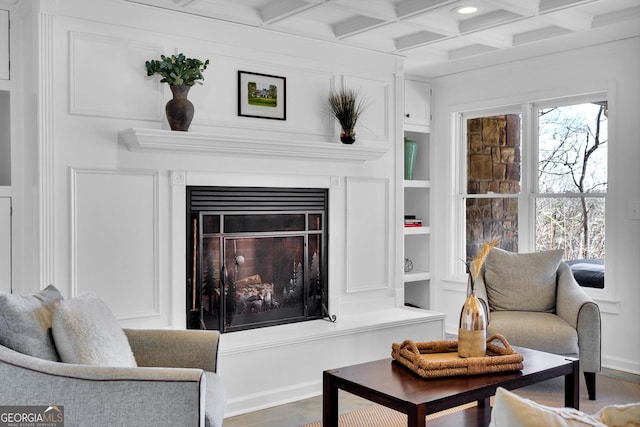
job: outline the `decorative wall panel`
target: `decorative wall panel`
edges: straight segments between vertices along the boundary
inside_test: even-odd
[[[369,139],[389,140],[390,136],[390,106],[389,83],[384,81],[344,76],[343,83],[344,87],[358,91],[362,99],[365,108],[356,127],[356,131],[359,137],[365,137]]]
[[[146,60],[158,58],[163,51],[159,46],[99,35],[75,32],[70,32],[70,110],[72,114],[151,120],[160,120],[163,116],[163,90],[169,90],[164,83],[160,84],[158,78],[147,77],[144,64]]]
[[[347,292],[357,292],[389,288],[389,208],[388,179],[358,178],[349,177],[346,184],[347,208],[347,223],[346,227],[347,257],[346,261],[347,279]]]
[[[158,172],[154,170],[115,170],[71,169],[72,199],[72,291],[74,295],[88,292],[103,298],[119,320],[159,315],[158,208]]]

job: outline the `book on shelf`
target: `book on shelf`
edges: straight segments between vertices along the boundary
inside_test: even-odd
[[[414,215],[405,215],[404,218],[404,226],[407,227],[421,227],[423,224],[422,219],[418,218]]]

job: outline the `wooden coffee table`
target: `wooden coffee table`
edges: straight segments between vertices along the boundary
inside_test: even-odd
[[[579,360],[525,348],[512,347],[524,357],[524,367],[521,371],[491,374],[424,379],[390,358],[331,370],[323,371],[323,427],[338,427],[338,390],[340,389],[403,413],[408,416],[408,427],[422,427],[426,425],[426,415],[472,402],[477,401],[479,406],[458,411],[429,421],[429,426],[449,426],[453,425],[476,426],[487,426],[490,421],[491,410],[489,400],[499,386],[511,390],[561,376],[565,376],[565,406],[579,409]]]

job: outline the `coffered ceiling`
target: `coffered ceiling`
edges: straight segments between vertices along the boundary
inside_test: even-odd
[[[262,29],[405,56],[405,73],[434,77],[512,61],[640,35],[640,0],[124,0],[132,2],[245,25]],[[459,14],[458,9],[464,6],[474,6],[478,10],[471,14]]]

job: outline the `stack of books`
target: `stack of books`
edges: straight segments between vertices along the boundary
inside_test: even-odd
[[[404,226],[407,227],[422,227],[423,224],[421,219],[415,217],[417,216],[413,215],[405,215],[404,220]]]

